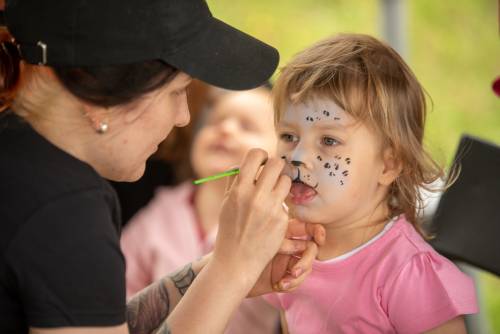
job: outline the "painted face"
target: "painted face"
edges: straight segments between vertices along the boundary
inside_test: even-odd
[[[378,179],[383,170],[379,139],[369,128],[355,119],[330,100],[315,98],[301,104],[289,105],[277,127],[279,139],[277,154],[287,161],[286,173],[294,180],[287,202],[295,217],[309,222],[326,223],[349,221],[370,207],[377,189]]]

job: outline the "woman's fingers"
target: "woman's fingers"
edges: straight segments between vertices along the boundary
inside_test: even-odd
[[[312,239],[320,246],[324,244],[326,234],[323,226],[319,224],[309,223],[305,223],[296,219],[289,220],[288,228],[286,236],[288,238],[293,238]]]
[[[225,194],[228,194],[231,190],[233,186],[236,181],[237,175],[231,175],[226,177],[225,192]],[[234,167],[230,169],[233,169],[238,167]]]
[[[250,188],[254,183],[256,179],[261,166],[265,163],[268,158],[267,152],[261,149],[251,149],[246,155],[240,168],[240,171],[237,180],[238,183],[245,188]]]
[[[315,242],[309,241],[306,249],[300,258],[301,259],[296,258],[297,262],[288,269],[289,273],[282,278],[279,282],[273,286],[274,291],[278,291],[287,292],[292,291],[298,287],[306,278],[312,270],[313,262],[317,255],[318,251],[318,247]]]
[[[269,193],[274,189],[279,179],[285,165],[284,159],[269,158],[266,163],[261,172],[256,183],[258,191]]]
[[[291,255],[304,252],[306,250],[308,241],[307,240],[303,240],[285,239],[282,243],[279,252],[281,254],[287,255]]]
[[[288,195],[289,194],[292,183],[292,182],[291,178],[287,175],[283,174],[279,176],[279,177],[274,188],[273,192],[278,200],[283,201],[285,200]]]

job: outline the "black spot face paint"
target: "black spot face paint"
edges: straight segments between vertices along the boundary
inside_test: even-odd
[[[348,176],[348,171],[346,170],[345,169],[342,173],[342,175],[347,176]]]
[[[281,156],[281,160],[282,159],[286,160],[286,156]]]
[[[317,158],[319,161],[322,161],[322,157],[318,155]]]
[[[338,170],[339,168],[339,164],[335,163],[335,170]]]
[[[324,164],[324,168],[328,169],[331,168],[330,162],[329,164],[328,162]]]
[[[349,164],[351,163],[351,159],[350,158],[346,158],[345,161],[348,165]]]
[[[313,122],[314,121],[313,117],[309,116],[307,116],[306,118],[306,122],[307,121]]]
[[[343,187],[344,183],[342,180],[341,181],[340,179],[340,183]]]
[[[338,117],[334,117],[334,120],[340,120],[340,118]]]
[[[326,109],[325,111],[324,109],[323,114],[328,117],[330,116],[330,111],[329,113]]]

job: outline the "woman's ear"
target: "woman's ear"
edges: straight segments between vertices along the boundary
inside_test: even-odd
[[[384,168],[379,178],[379,183],[383,185],[388,186],[401,174],[402,170],[402,164],[401,160],[396,157],[393,149],[389,147],[383,150],[382,156],[383,164]]]

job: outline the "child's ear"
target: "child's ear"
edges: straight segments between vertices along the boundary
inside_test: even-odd
[[[402,170],[402,162],[395,155],[393,149],[389,147],[385,149],[382,153],[383,166],[384,166],[383,170],[379,178],[379,183],[383,185],[388,186],[401,174]]]

